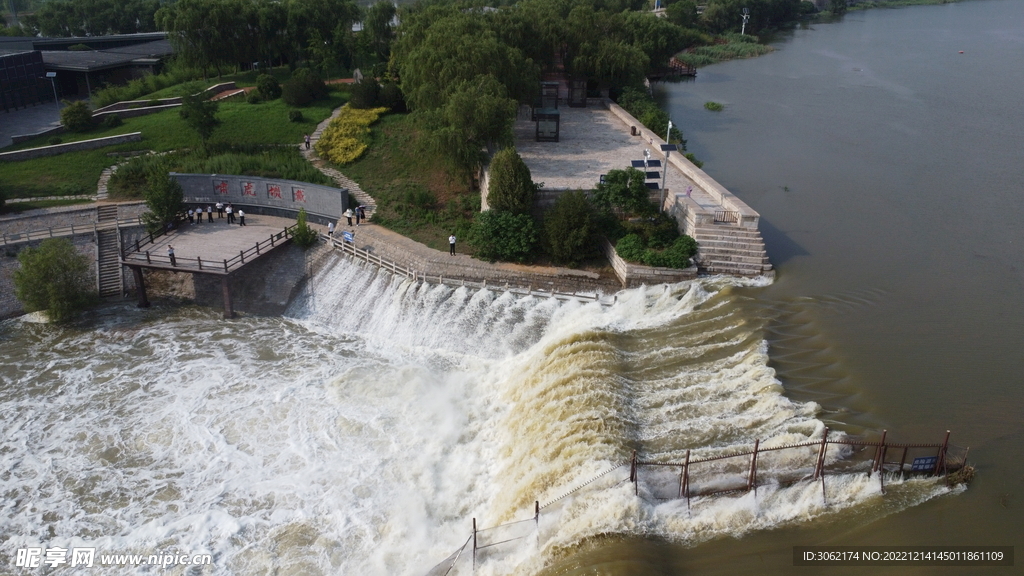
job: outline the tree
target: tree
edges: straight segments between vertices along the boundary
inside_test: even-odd
[[[148,210],[142,217],[147,229],[152,233],[165,230],[176,222],[179,216],[186,208],[182,188],[177,181],[165,173],[153,171],[147,177],[147,186],[144,192],[145,199]]]
[[[70,131],[77,132],[83,132],[89,129],[93,126],[93,121],[92,114],[86,101],[76,101],[65,106],[60,112],[61,124]]]
[[[693,28],[697,26],[699,17],[696,3],[691,0],[681,0],[670,4],[666,8],[666,15],[668,20],[672,23],[685,28]]]
[[[554,205],[545,215],[544,228],[546,244],[551,257],[556,263],[576,266],[580,261],[596,252],[597,244],[594,239],[595,223],[593,208],[582,191],[570,191],[559,196]]]
[[[469,242],[476,250],[479,257],[489,260],[498,260],[520,262],[525,261],[535,246],[537,239],[537,233],[533,219],[529,215],[489,210],[477,214],[470,230]]]
[[[396,14],[396,7],[391,1],[380,1],[370,6],[366,11],[363,21],[363,29],[364,43],[370,53],[376,57],[379,62],[387,62],[390,55],[392,41],[394,34],[392,23]]]
[[[182,103],[179,114],[189,127],[196,131],[200,138],[204,147],[215,129],[221,123],[215,116],[218,109],[218,103],[208,100],[202,92],[195,94],[185,94],[182,98]]]
[[[260,97],[266,100],[273,100],[280,97],[282,93],[282,89],[277,79],[273,76],[269,74],[260,74],[256,80],[256,87]]]
[[[14,273],[15,294],[28,312],[44,310],[52,322],[65,322],[73,318],[90,304],[94,298],[89,259],[78,252],[68,239],[47,239],[37,248],[26,248],[17,255],[20,266]]]
[[[319,233],[312,229],[307,223],[307,214],[304,208],[301,208],[297,217],[297,223],[292,235],[292,241],[301,248],[306,249],[317,243],[319,239]]]
[[[596,205],[608,208],[618,208],[628,215],[634,214],[639,215],[651,214],[656,211],[649,199],[648,190],[646,186],[646,173],[631,167],[624,170],[612,170],[606,175],[605,180],[596,187],[593,198]]]
[[[833,14],[838,15],[844,14],[847,10],[847,0],[830,0],[829,5],[829,9]]]
[[[328,95],[328,90],[325,84],[318,74],[312,70],[305,68],[295,70],[292,76],[282,87],[282,97],[286,104],[293,106],[305,106],[314,101],[324,98]]]
[[[351,85],[351,94],[349,104],[352,108],[361,109],[373,108],[377,106],[380,93],[380,86],[374,77],[365,76],[360,81]]]
[[[527,214],[531,211],[535,194],[538,187],[532,180],[530,170],[517,152],[514,147],[507,147],[497,152],[492,159],[490,165],[490,174],[487,198],[489,208],[493,210]]]

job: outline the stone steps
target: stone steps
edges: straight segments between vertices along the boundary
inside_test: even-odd
[[[122,269],[119,259],[120,254],[119,245],[119,230],[105,230],[98,232],[98,252],[99,256],[98,269],[98,277],[99,293],[101,297],[121,295],[122,285]],[[114,210],[114,217],[116,220],[116,206],[111,206]]]
[[[306,149],[304,144],[299,144],[302,155],[316,168],[322,173],[336,182],[339,187],[348,189],[350,196],[354,198],[357,204],[365,207],[367,222],[371,219],[376,207],[376,201],[354,181],[335,169],[327,166],[325,161],[318,156],[315,150],[315,145],[330,122],[340,114],[341,108],[337,108],[329,118],[320,123],[310,136],[310,149]]]
[[[710,274],[725,274],[745,276],[756,276],[770,271],[772,267],[759,231],[727,225],[699,226],[694,232],[694,238],[698,243],[699,249],[696,257],[702,272]]]

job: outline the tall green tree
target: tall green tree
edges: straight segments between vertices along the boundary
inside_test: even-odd
[[[545,243],[552,258],[558,264],[574,266],[597,251],[595,216],[593,208],[583,191],[570,191],[559,196],[554,205],[545,215],[544,220]]]
[[[89,258],[78,252],[68,239],[47,239],[37,248],[26,248],[18,254],[19,268],[14,273],[15,294],[28,312],[45,310],[48,318],[54,322],[65,322],[74,318],[91,303],[95,296]]]
[[[538,186],[533,182],[529,168],[517,152],[514,147],[508,147],[497,152],[491,160],[489,168],[490,173],[487,198],[489,208],[495,210],[526,214],[530,213]]]
[[[179,114],[189,127],[196,131],[200,138],[204,147],[215,129],[221,122],[215,117],[218,109],[218,103],[210,100],[201,92],[197,94],[187,94],[182,97],[182,103]]]
[[[364,44],[369,52],[380,62],[385,62],[389,59],[394,35],[393,22],[395,18],[397,9],[391,1],[379,1],[372,5],[366,10],[363,20],[363,32]]]
[[[148,211],[142,215],[142,219],[148,230],[152,233],[165,230],[176,222],[180,214],[186,210],[182,188],[175,179],[165,173],[153,171],[147,175],[147,184],[144,195]]]
[[[605,180],[596,187],[593,198],[595,204],[604,208],[616,208],[620,210],[626,215],[641,215],[650,214],[656,211],[649,198],[649,190],[646,186],[646,173],[631,167],[624,170],[612,170],[605,176]]]

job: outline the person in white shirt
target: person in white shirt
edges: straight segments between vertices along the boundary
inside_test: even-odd
[[[240,226],[246,226],[245,219],[245,214],[243,210],[239,209],[238,211],[239,223]]]
[[[450,255],[455,255],[456,253],[455,251],[456,237],[454,233],[452,233],[449,237],[450,251]]]

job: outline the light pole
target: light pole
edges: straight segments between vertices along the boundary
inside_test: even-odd
[[[60,105],[55,87],[55,82],[56,72],[48,72],[45,74],[46,78],[50,79],[56,104],[59,111]]]
[[[742,19],[743,20],[741,30],[741,35],[745,35],[745,27],[749,19],[750,15],[748,8],[744,7],[741,12],[743,12]]]

